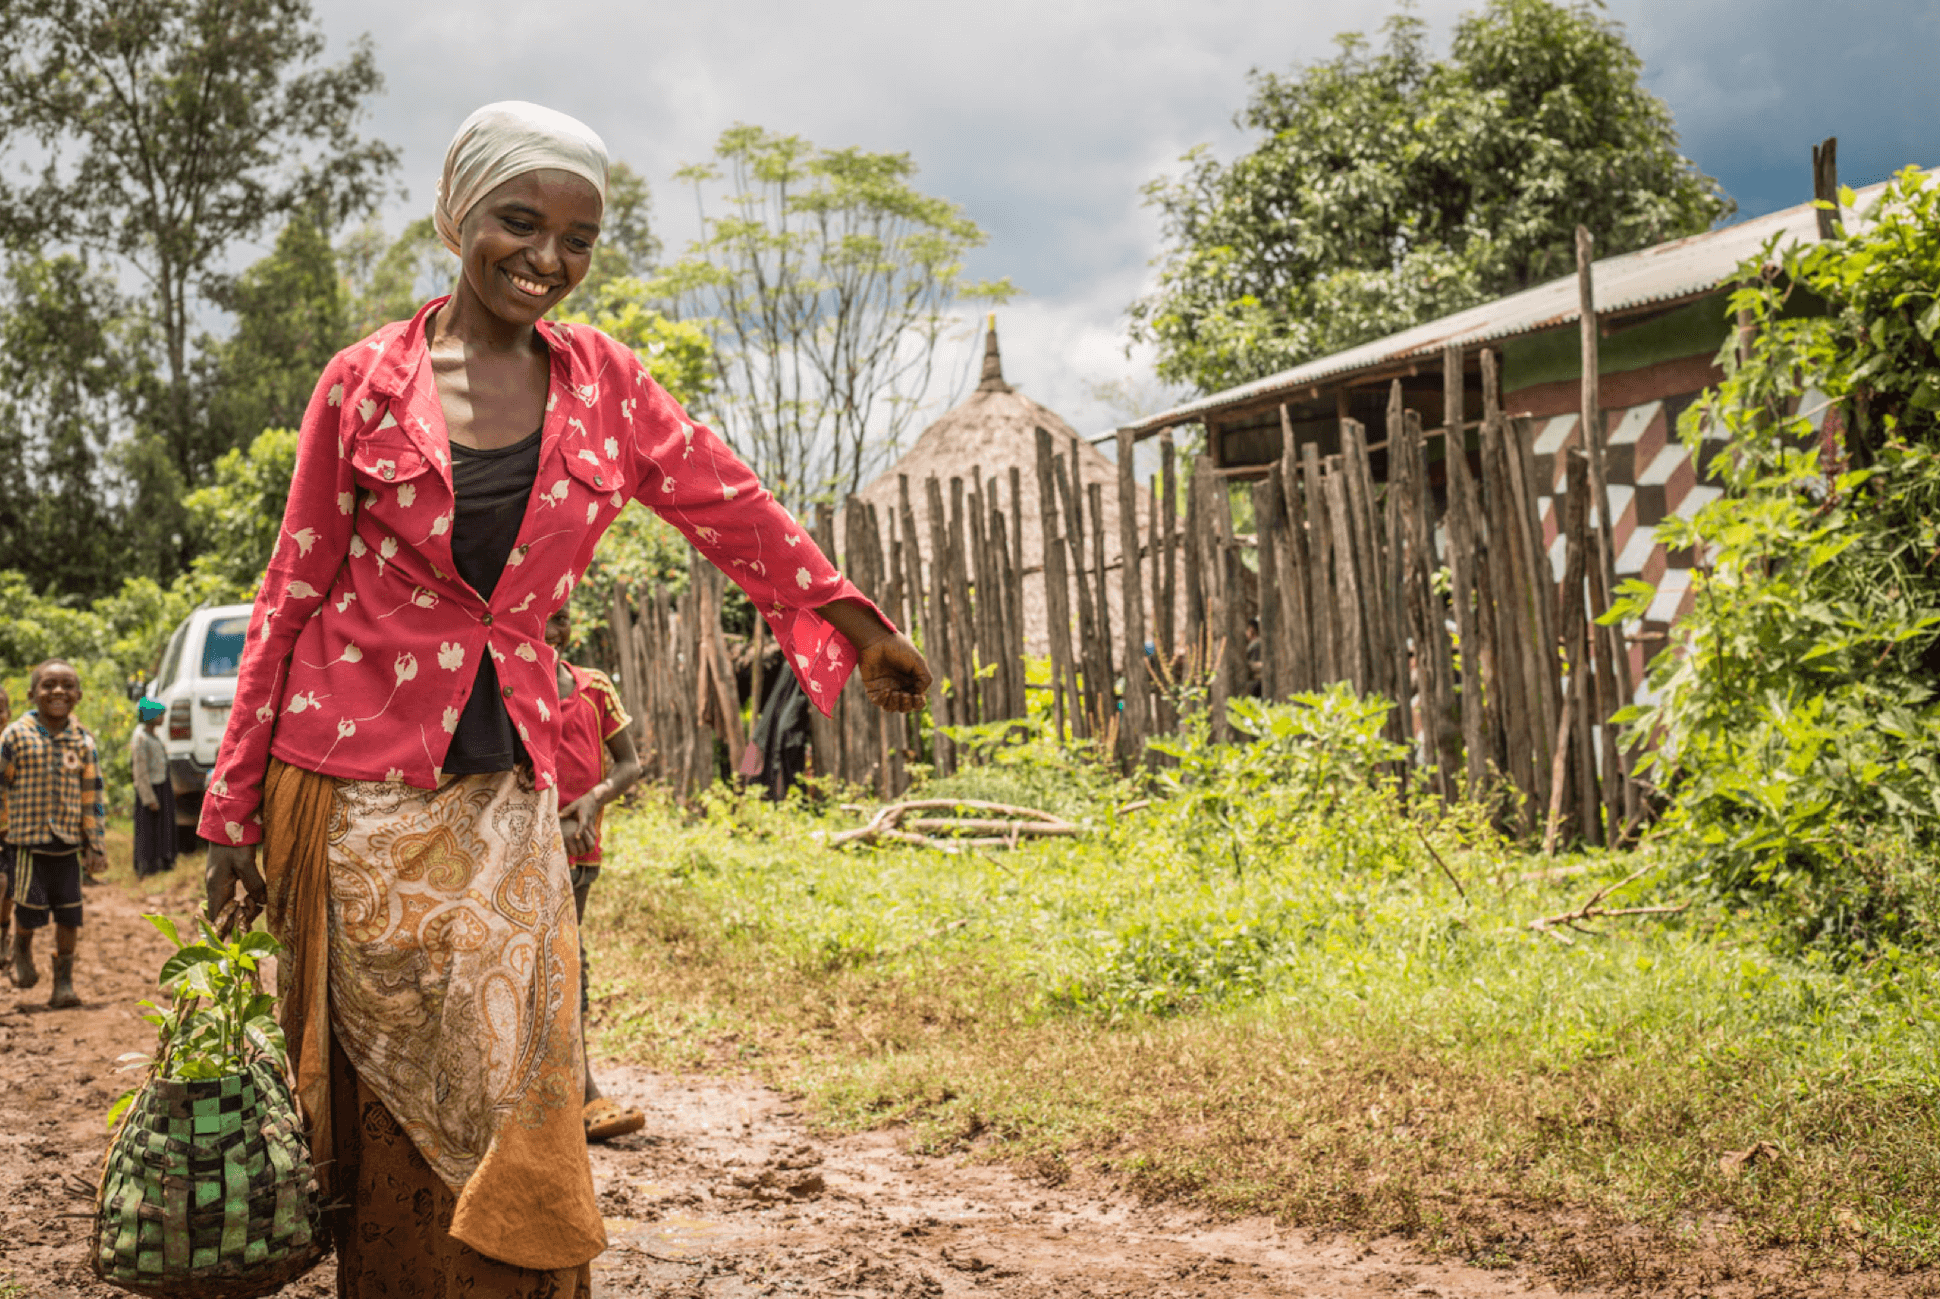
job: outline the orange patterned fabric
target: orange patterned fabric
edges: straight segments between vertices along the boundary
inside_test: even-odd
[[[432,792],[395,784],[335,780],[276,763],[265,781],[265,872],[270,926],[288,949],[278,965],[283,1020],[316,1160],[324,1166],[342,1142],[343,1079],[332,1077],[329,1046],[334,1038],[358,1087],[375,1097],[453,1198],[449,1235],[481,1256],[526,1269],[554,1270],[586,1264],[605,1247],[579,1113],[584,1071],[579,1043],[577,929],[552,790],[536,790],[529,770],[458,777]],[[345,1163],[332,1193],[363,1199]]]
[[[297,1098],[305,1116],[322,1199],[335,1199],[332,1120],[327,944],[328,906],[327,831],[337,781],[272,759],[264,782],[264,833],[261,867],[267,891],[264,916],[268,929],[284,946],[277,962],[278,1014],[286,1041]]]

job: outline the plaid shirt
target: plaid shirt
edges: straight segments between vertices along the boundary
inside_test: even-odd
[[[49,732],[32,710],[0,731],[0,830],[11,844],[33,846],[80,845],[94,850],[102,847],[105,818],[104,795],[96,745],[92,735],[75,720],[60,732]]]

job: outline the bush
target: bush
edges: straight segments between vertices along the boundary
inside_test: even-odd
[[[1685,414],[1679,430],[1695,456],[1702,437],[1729,439],[1708,470],[1725,491],[1688,521],[1666,520],[1659,539],[1702,556],[1694,581],[1695,604],[1649,671],[1655,704],[1630,711],[1633,738],[1657,741],[1641,767],[1670,797],[1668,828],[1693,848],[1700,875],[1722,891],[1779,900],[1804,939],[1865,944],[1914,930],[1894,898],[1924,894],[1940,812],[1940,430],[1940,295],[1940,190],[1910,169],[1889,186],[1860,232],[1814,244],[1767,250],[1744,268],[1730,307],[1753,327],[1743,356],[1735,339],[1721,356],[1726,382]],[[1650,590],[1635,582],[1617,616],[1636,617]]]
[[[1313,825],[1316,814],[1350,839],[1368,816],[1400,815],[1393,801],[1392,776],[1383,768],[1406,753],[1381,735],[1390,704],[1376,697],[1360,698],[1345,683],[1338,683],[1324,691],[1298,695],[1283,704],[1242,697],[1228,701],[1228,720],[1246,742],[1214,744],[1203,712],[1184,715],[1179,735],[1152,740],[1150,749],[1173,760],[1174,766],[1160,769],[1157,782],[1168,797],[1159,812],[1169,831],[1204,860],[1229,860],[1234,874],[1244,873],[1250,856],[1278,849]]]

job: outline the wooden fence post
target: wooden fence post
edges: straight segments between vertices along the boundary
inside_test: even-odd
[[[960,725],[975,725],[982,721],[978,686],[974,614],[969,592],[968,553],[965,523],[964,481],[954,474],[949,480],[949,518],[947,539],[948,615],[951,621],[951,641],[955,649],[960,709],[957,720]]]
[[[1338,606],[1333,590],[1334,556],[1332,520],[1317,445],[1310,441],[1301,447],[1303,501],[1308,522],[1310,595],[1316,665],[1316,689],[1351,678],[1351,672],[1344,663]]]
[[[1046,599],[1046,611],[1054,693],[1054,716],[1059,740],[1077,733],[1076,715],[1081,711],[1075,690],[1075,667],[1071,636],[1071,614],[1065,564],[1067,549],[1062,537],[1055,474],[1055,458],[1050,432],[1042,428],[1036,429],[1037,469],[1042,526],[1042,568]]]
[[[1349,502],[1341,456],[1328,457],[1323,470],[1322,483],[1326,496],[1331,537],[1339,634],[1339,663],[1343,679],[1351,683],[1357,694],[1367,694],[1373,685],[1363,628],[1364,610],[1362,584],[1355,537],[1356,527]],[[1342,422],[1344,443],[1348,426],[1353,421]]]
[[[1466,445],[1463,354],[1458,344],[1443,351],[1444,409],[1444,455],[1447,504],[1444,513],[1448,541],[1452,596],[1461,661],[1459,705],[1465,761],[1465,791],[1470,798],[1479,797],[1488,777],[1488,692],[1485,686],[1484,649],[1477,610],[1476,573],[1479,543],[1474,516],[1474,487],[1469,470]]]
[[[1228,531],[1231,517],[1220,497],[1225,489],[1215,478],[1209,458],[1202,454],[1193,458],[1191,511],[1195,548],[1191,558],[1193,568],[1200,570],[1205,612],[1204,617],[1206,653],[1202,668],[1211,675],[1208,705],[1211,738],[1221,742],[1231,739],[1226,707],[1235,682],[1230,667],[1230,604],[1235,594],[1228,589],[1224,547],[1217,521],[1220,513],[1226,513]]]
[[[1010,549],[1007,576],[1007,605],[1013,615],[1006,647],[1012,662],[1013,694],[1017,717],[1027,717],[1030,712],[1025,661],[1026,641],[1026,626],[1024,582],[1022,477],[1019,467],[1012,465],[1008,473],[1010,500],[1008,531]]]
[[[941,484],[933,474],[925,480],[924,487],[931,548],[927,636],[936,644],[932,657],[933,671],[942,681],[932,712],[937,726],[932,737],[934,766],[939,775],[950,775],[956,768],[956,747],[940,730],[963,722],[963,693],[955,631],[949,615],[950,563]]]
[[[1594,301],[1592,236],[1585,226],[1576,227],[1581,349],[1581,423],[1597,523],[1595,560],[1606,597],[1616,589],[1616,521],[1612,515],[1607,481],[1604,420],[1600,400],[1599,323]],[[1618,709],[1635,698],[1625,634],[1620,621],[1598,627],[1599,653],[1609,661],[1603,677]],[[1601,712],[1605,722],[1605,781],[1618,783],[1627,820],[1640,815],[1640,795],[1630,777],[1630,766],[1607,720],[1614,711],[1606,697]],[[1822,228],[1831,213],[1822,212],[1818,214]]]
[[[1273,469],[1250,489],[1256,525],[1260,582],[1261,696],[1271,701],[1283,697],[1292,652],[1290,642],[1291,623],[1284,585],[1278,580],[1283,566],[1285,512],[1277,469]]]
[[[1117,477],[1120,524],[1124,702],[1120,721],[1121,753],[1128,765],[1140,763],[1150,730],[1149,711],[1150,680],[1145,655],[1145,617],[1137,508],[1140,494],[1136,483],[1133,434],[1128,429],[1117,433]]]
[[[1454,714],[1453,667],[1443,605],[1433,586],[1432,573],[1441,566],[1435,550],[1431,492],[1428,483],[1425,439],[1417,412],[1406,411],[1402,422],[1399,444],[1390,448],[1391,473],[1389,491],[1397,494],[1405,536],[1393,544],[1405,543],[1405,577],[1423,741],[1423,757],[1435,763],[1437,792],[1444,802],[1452,801],[1458,789],[1456,774],[1460,764],[1459,733]]]
[[[1301,482],[1299,453],[1286,404],[1282,404],[1279,411],[1283,438],[1282,452],[1276,467],[1285,527],[1278,571],[1284,588],[1281,595],[1290,625],[1285,628],[1290,654],[1281,688],[1284,694],[1312,691],[1320,687],[1322,658],[1317,645],[1318,619],[1312,596],[1311,558],[1308,531],[1308,513]]]
[[[1076,468],[1060,455],[1053,458],[1053,469],[1063,507],[1071,574],[1075,588],[1076,624],[1079,641],[1075,656],[1083,675],[1075,715],[1082,718],[1082,735],[1091,736],[1103,715],[1099,702],[1099,690],[1104,671],[1097,652],[1101,635],[1096,625],[1096,612],[1085,550],[1085,533],[1082,498]]]

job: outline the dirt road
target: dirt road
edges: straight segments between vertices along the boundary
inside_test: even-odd
[[[910,1156],[894,1132],[831,1138],[815,1134],[789,1098],[743,1079],[670,1076],[605,1062],[601,1075],[608,1091],[648,1112],[646,1132],[594,1152],[594,1170],[612,1246],[594,1265],[595,1294],[616,1299],[695,1299],[787,1295],[898,1299],[958,1295],[1137,1299],[1422,1296],[1469,1299],[1558,1294],[1549,1283],[1515,1273],[1426,1260],[1401,1244],[1313,1241],[1265,1222],[1220,1223],[1200,1216],[1051,1190],[994,1168]],[[0,1299],[99,1299],[119,1293],[92,1280],[84,1260],[93,1190],[104,1148],[106,1110],[128,1081],[113,1072],[117,1056],[150,1047],[153,1033],[135,1015],[168,946],[140,917],[142,910],[186,911],[194,895],[186,878],[165,897],[144,900],[116,884],[92,888],[77,980],[85,1007],[60,1013],[45,1009],[47,983],[25,992],[0,983]],[[319,1298],[335,1293],[328,1262],[285,1294]]]

